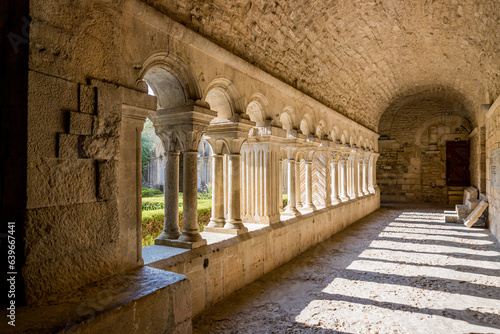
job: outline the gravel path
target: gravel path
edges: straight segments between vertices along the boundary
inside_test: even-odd
[[[445,333],[500,333],[500,246],[488,230],[477,228],[469,229],[460,224],[444,224],[443,207],[425,208],[417,206],[405,207],[393,205],[384,207],[345,230],[240,290],[194,319],[194,333]]]

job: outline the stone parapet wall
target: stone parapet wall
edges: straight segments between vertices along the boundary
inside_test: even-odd
[[[172,252],[162,246],[149,246],[144,249],[144,257],[146,265],[156,268],[175,272],[186,275],[191,284],[193,317],[230,294],[290,260],[311,247],[321,242],[380,207],[380,199],[378,190],[375,194],[369,195],[357,200],[322,209],[312,213],[285,221],[281,221],[238,237],[228,238],[220,242],[212,233],[201,233],[210,242],[207,246],[194,250],[177,252],[179,255],[172,255]]]

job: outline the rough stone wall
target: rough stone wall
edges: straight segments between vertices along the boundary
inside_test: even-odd
[[[377,166],[378,183],[381,190],[381,200],[391,202],[411,202],[415,201],[448,203],[448,193],[450,188],[446,186],[446,141],[467,140],[470,129],[470,123],[461,117],[465,115],[463,107],[455,101],[445,100],[441,98],[418,100],[411,104],[402,106],[396,105],[390,107],[382,117],[379,128],[382,140],[379,140],[379,149],[380,155]]]
[[[495,237],[500,241],[500,190],[497,185],[496,187],[492,186],[495,178],[492,174],[492,165],[496,172],[496,180],[498,180],[500,168],[496,163],[492,163],[491,154],[492,151],[500,148],[500,99],[497,99],[487,114],[485,123],[486,127],[486,186],[487,198],[489,202],[488,213],[488,222],[489,228]]]
[[[376,129],[379,118],[388,106],[399,97],[405,98],[420,92],[428,93],[439,88],[444,94],[455,95],[472,110],[487,92],[491,96],[497,96],[500,92],[497,84],[500,73],[500,55],[496,49],[500,42],[500,32],[497,28],[500,14],[500,3],[493,1],[364,1],[309,1],[306,6],[302,0],[276,0],[185,1],[143,0],[147,3],[225,48],[311,96],[372,129]],[[483,91],[476,82],[486,83]]]

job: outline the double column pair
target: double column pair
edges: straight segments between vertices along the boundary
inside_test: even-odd
[[[164,146],[166,158],[165,173],[165,203],[164,226],[162,234],[155,240],[155,244],[186,248],[197,248],[207,243],[199,234],[197,220],[197,176],[198,148],[202,138],[211,120],[216,116],[216,112],[209,109],[201,102],[180,108],[159,110],[151,117],[156,133],[160,138]],[[181,151],[183,155],[183,223],[182,234],[179,228],[179,156]]]
[[[249,230],[243,225],[241,217],[241,147],[248,137],[248,132],[252,127],[252,123],[242,119],[232,120],[219,120],[212,122],[206,134],[206,141],[211,145],[213,153],[212,170],[213,189],[212,200],[212,216],[209,224],[205,227],[205,231],[210,232],[237,234],[245,233]],[[227,180],[227,214],[224,209],[224,179]],[[224,165],[225,155],[227,155],[227,177],[225,178],[224,171]]]

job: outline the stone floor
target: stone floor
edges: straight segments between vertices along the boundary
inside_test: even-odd
[[[253,283],[240,290],[194,319],[194,333],[447,333],[500,333],[500,245],[486,229],[470,228],[458,224],[445,224],[443,213],[448,207],[433,207],[385,205],[381,209]]]

